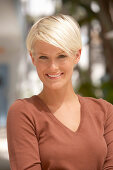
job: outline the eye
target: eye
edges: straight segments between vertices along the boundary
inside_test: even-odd
[[[47,56],[40,56],[39,59],[48,59]]]
[[[66,58],[68,56],[64,55],[59,55],[58,58]]]

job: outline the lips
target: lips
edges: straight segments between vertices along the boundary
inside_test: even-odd
[[[46,74],[48,78],[49,77],[51,79],[56,79],[60,78],[63,73],[59,73],[55,74]]]

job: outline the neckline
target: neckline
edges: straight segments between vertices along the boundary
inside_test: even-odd
[[[67,131],[73,135],[77,135],[79,132],[81,128],[83,122],[84,114],[83,109],[84,111],[83,107],[84,109],[84,103],[82,99],[83,97],[78,94],[76,94],[78,98],[78,100],[80,104],[80,122],[78,127],[76,131],[74,131],[69,128],[65,125],[59,120],[57,119],[46,104],[38,95],[35,95],[37,98],[45,108],[47,112],[47,113],[57,124],[61,126],[61,128],[62,128]]]

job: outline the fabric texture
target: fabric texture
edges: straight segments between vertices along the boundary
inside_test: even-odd
[[[97,99],[90,97],[83,97],[77,94],[79,101],[81,105],[81,116],[80,123],[78,128],[75,133],[67,127],[58,120],[51,112],[45,103],[36,95],[29,98],[19,99],[17,100],[10,106],[7,117],[7,136],[9,157],[11,170],[113,170],[113,105],[106,101],[102,99]]]

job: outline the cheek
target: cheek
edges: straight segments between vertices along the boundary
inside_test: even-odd
[[[65,66],[65,70],[67,70],[69,72],[73,72],[74,66],[75,65],[71,62],[67,63]]]
[[[40,62],[36,64],[36,67],[37,73],[41,81],[43,81],[45,77],[46,69],[47,71],[47,66],[43,63]]]
[[[37,63],[36,66],[37,71],[39,72],[43,72],[45,69],[45,68],[44,64],[40,63]]]
[[[37,63],[36,68],[39,78],[43,73],[43,67],[39,64],[38,65]]]

